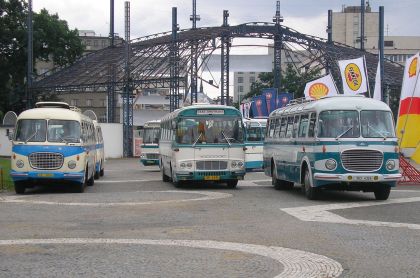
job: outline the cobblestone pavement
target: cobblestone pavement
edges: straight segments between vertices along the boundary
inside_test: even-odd
[[[321,200],[309,201],[301,194],[299,185],[289,191],[276,191],[267,176],[259,172],[247,174],[245,181],[240,181],[236,190],[220,184],[191,184],[179,189],[161,181],[161,175],[158,168],[141,166],[136,159],[120,159],[107,162],[104,176],[82,194],[76,194],[59,185],[48,188],[35,188],[23,196],[8,193],[0,194],[0,277],[369,277],[420,277],[420,186],[401,186],[392,191],[390,201],[375,201],[372,193],[342,192],[326,192]]]

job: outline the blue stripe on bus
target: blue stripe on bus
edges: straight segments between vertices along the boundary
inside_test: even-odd
[[[96,149],[104,148],[104,144],[102,143],[100,144],[96,144]]]
[[[263,167],[263,161],[246,161],[245,164],[246,170],[248,171],[252,169],[262,169]]]
[[[20,155],[27,156],[32,153],[35,152],[54,152],[63,154],[65,158],[66,157],[75,155],[80,154],[86,151],[93,150],[94,150],[95,146],[94,145],[88,146],[71,146],[43,145],[16,145],[12,147],[12,152],[13,152]]]

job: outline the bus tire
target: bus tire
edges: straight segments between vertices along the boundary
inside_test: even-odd
[[[96,180],[100,178],[100,174],[99,170],[98,173],[95,169],[94,179],[96,179]]]
[[[165,182],[169,182],[170,180],[170,178],[165,174],[164,169],[163,163],[161,161],[161,167],[162,177],[162,181]]]
[[[94,176],[95,175],[91,176],[91,178],[87,180],[87,186],[93,186],[94,184]]]
[[[104,170],[103,161],[101,161],[100,175],[101,177],[104,176]]]
[[[305,195],[307,199],[311,200],[315,200],[319,198],[320,193],[320,189],[312,186],[310,185],[312,184],[309,169],[306,168],[305,171],[304,178],[304,182],[303,186]]]
[[[14,181],[14,186],[16,194],[20,194],[20,195],[25,193],[26,187],[24,183],[25,182],[20,181],[16,181],[15,183]]]
[[[290,182],[278,179],[277,176],[277,170],[275,165],[273,165],[272,168],[272,184],[276,190],[290,190],[293,188],[294,184],[293,182]]]
[[[233,189],[237,187],[238,181],[237,179],[233,180],[228,180],[227,183],[228,188],[229,188]]]
[[[391,189],[389,185],[388,187],[387,185],[379,188],[375,188],[374,191],[375,199],[378,200],[387,200],[390,194]]]

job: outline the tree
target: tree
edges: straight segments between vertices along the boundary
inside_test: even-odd
[[[315,79],[320,76],[320,69],[309,69],[300,74],[292,64],[288,64],[285,71],[282,75],[281,82],[281,92],[288,92],[293,94],[295,98],[303,97],[303,94],[306,83]],[[274,88],[274,72],[269,72],[267,73],[260,73],[258,77],[260,81],[256,81],[252,83],[250,92],[244,96],[244,99],[253,97],[261,94],[262,89],[267,88]]]
[[[27,22],[28,8],[26,3],[22,0],[0,0],[0,110],[5,111],[12,110],[19,112],[24,109],[25,105],[24,101],[25,97],[27,56]],[[33,52],[34,66],[37,61],[53,62],[54,66],[65,66],[74,63],[82,54],[84,49],[78,34],[77,29],[70,31],[67,22],[59,19],[58,14],[50,15],[47,10],[43,9],[39,14],[33,12]]]

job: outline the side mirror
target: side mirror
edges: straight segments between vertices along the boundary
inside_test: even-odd
[[[14,137],[14,132],[9,130],[8,128],[6,131],[6,135],[7,134],[9,140],[12,141]]]

